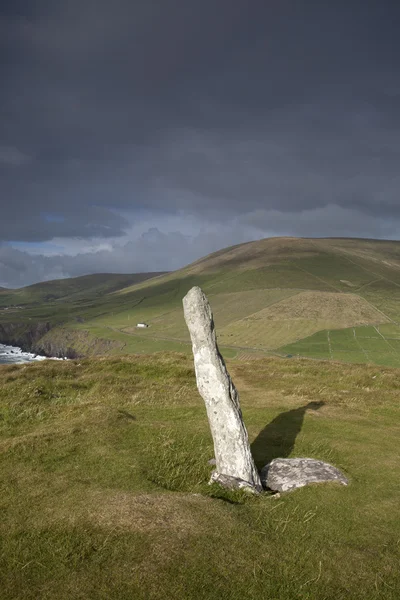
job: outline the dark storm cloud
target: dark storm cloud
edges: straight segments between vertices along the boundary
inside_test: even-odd
[[[120,215],[149,208],[154,214],[184,212],[210,221],[232,219],[258,225],[275,223],[275,234],[284,230],[295,235],[305,231],[301,216],[313,212],[319,231],[348,230],[345,214],[356,214],[370,235],[387,235],[387,226],[377,219],[375,229],[371,218],[400,219],[399,184],[400,82],[398,72],[400,7],[388,1],[309,2],[254,0],[114,0],[71,0],[67,2],[15,0],[0,2],[0,200],[1,204],[0,241],[44,241],[56,238],[118,238],[128,230],[128,220]]]

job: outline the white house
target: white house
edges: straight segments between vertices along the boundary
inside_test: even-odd
[[[139,328],[145,328],[149,327],[148,324],[144,323],[137,323],[136,327]]]

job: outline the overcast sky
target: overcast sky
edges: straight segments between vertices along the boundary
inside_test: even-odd
[[[223,246],[273,235],[370,237],[400,239],[400,3],[389,0],[79,0],[0,0],[0,286],[17,287],[37,281],[96,272],[131,272],[174,269]]]

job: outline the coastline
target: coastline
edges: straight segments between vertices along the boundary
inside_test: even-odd
[[[0,343],[0,365],[21,364],[35,362],[45,360],[68,360],[65,358],[49,357],[25,351],[20,347]]]

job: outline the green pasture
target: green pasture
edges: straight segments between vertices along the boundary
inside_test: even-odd
[[[208,485],[213,449],[204,403],[197,392],[191,356],[163,353],[145,357],[137,355],[0,367],[0,585],[2,600],[156,600],[160,599],[248,600],[397,600],[400,593],[400,520],[398,508],[400,471],[398,458],[399,420],[399,370],[389,368],[273,358],[227,363],[237,387],[257,467],[277,456],[307,456],[325,460],[344,470],[350,485],[318,484],[279,497],[266,492],[256,498]]]
[[[400,367],[400,327],[393,324],[386,324],[373,327],[358,327],[339,330],[329,330],[321,331],[309,337],[302,339],[297,342],[283,346],[278,351],[282,353],[312,358],[338,360],[356,363],[367,363]]]

